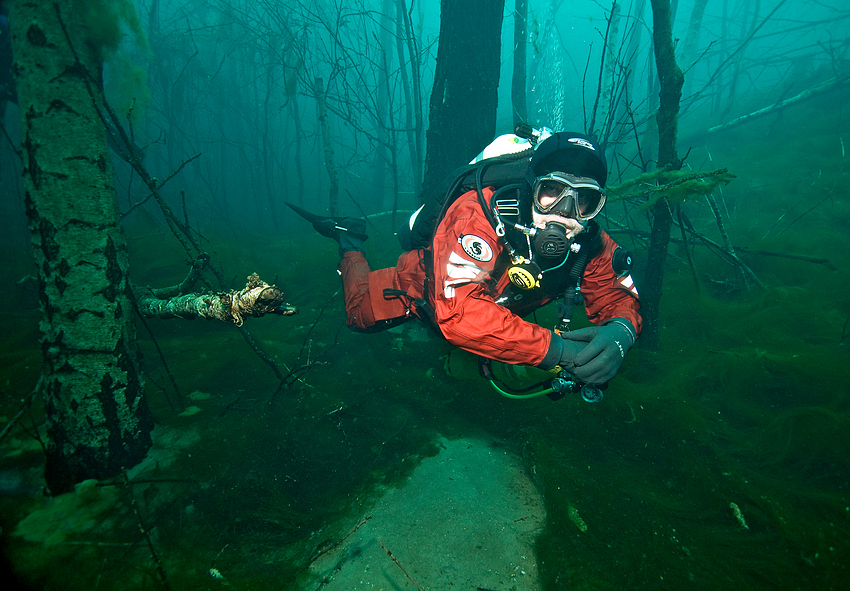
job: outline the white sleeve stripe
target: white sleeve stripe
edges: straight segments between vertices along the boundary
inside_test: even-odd
[[[471,261],[452,251],[446,265],[446,274],[447,278],[444,283],[444,296],[452,299],[455,295],[455,286],[466,284],[474,281],[486,273],[480,267]]]
[[[639,296],[638,292],[635,286],[631,275],[628,275],[620,280],[620,284],[627,290],[636,296]]]
[[[458,279],[473,280],[484,272],[483,270],[475,264],[454,252],[451,252],[448,263],[446,267],[447,276],[453,279]]]

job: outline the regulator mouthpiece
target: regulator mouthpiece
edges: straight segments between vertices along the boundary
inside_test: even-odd
[[[532,244],[536,253],[543,258],[552,259],[556,259],[563,258],[570,246],[572,241],[567,238],[566,227],[555,222],[549,222],[543,230],[537,230],[534,234]]]

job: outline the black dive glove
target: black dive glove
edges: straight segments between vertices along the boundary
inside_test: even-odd
[[[560,358],[557,363],[561,368],[573,373],[576,367],[575,360],[578,354],[587,346],[584,342],[568,340],[567,341],[565,336],[561,341]]]
[[[584,382],[592,384],[603,384],[613,378],[620,367],[627,352],[636,341],[636,331],[629,320],[621,318],[616,318],[601,326],[593,326],[561,334],[563,335],[565,347],[563,351],[574,350],[569,344],[575,342],[585,342],[589,343],[571,358],[573,365],[565,367]]]

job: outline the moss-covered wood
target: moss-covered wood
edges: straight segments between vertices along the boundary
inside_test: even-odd
[[[133,310],[127,277],[127,249],[119,218],[104,127],[96,109],[102,103],[99,46],[90,42],[87,17],[90,9],[85,2],[20,1],[14,3],[11,17],[16,80],[24,133],[25,199],[40,284],[41,338],[44,360],[43,392],[48,415],[47,484],[53,493],[64,492],[83,479],[111,477],[142,460],[151,445],[152,418],[143,395],[138,356],[132,322]]]
[[[283,302],[284,294],[280,289],[261,280],[257,274],[251,274],[244,289],[220,293],[169,293],[148,288],[134,288],[138,310],[143,316],[163,319],[170,318],[202,318],[231,322],[241,327],[246,316],[260,317],[267,314],[290,315],[297,313],[297,308]]]

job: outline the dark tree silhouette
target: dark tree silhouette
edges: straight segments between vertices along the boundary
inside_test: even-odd
[[[434,83],[430,101],[430,124],[426,135],[427,149],[423,190],[424,195],[455,168],[471,160],[495,135],[497,99],[500,63],[500,40],[504,0],[441,0],[441,24]]]
[[[528,0],[515,0],[514,19],[514,46],[513,71],[511,92],[514,123],[527,122],[527,98],[526,94],[527,78],[527,36]]]
[[[653,37],[658,75],[660,82],[660,103],[656,118],[659,136],[658,160],[657,165],[659,169],[680,170],[682,163],[677,154],[677,140],[678,118],[684,75],[676,62],[672,34],[672,20],[669,0],[651,0],[653,16]],[[647,266],[641,293],[642,313],[644,324],[641,337],[642,346],[651,350],[657,349],[659,342],[659,317],[664,271],[673,217],[670,204],[666,198],[661,198],[652,206],[652,222],[650,243],[647,258]]]

